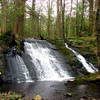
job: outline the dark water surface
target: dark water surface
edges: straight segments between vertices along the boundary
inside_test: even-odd
[[[90,97],[94,98],[93,97],[97,99],[95,100],[100,100],[99,97],[100,99],[100,84],[98,85],[94,84],[88,85],[89,84],[85,85],[84,84],[82,85],[73,85],[69,84],[65,86],[64,83],[65,82],[44,82],[36,81],[38,82],[30,83],[24,83],[16,84],[18,83],[8,84],[4,84],[0,86],[0,90],[1,92],[14,91],[23,95],[23,96],[32,98],[37,95],[38,95],[42,96],[44,100],[82,100],[79,98],[84,97]],[[71,93],[72,95],[72,97],[66,96],[67,93]]]

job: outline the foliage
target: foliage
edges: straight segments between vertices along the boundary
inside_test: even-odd
[[[0,100],[23,100],[23,99],[22,95],[18,94],[14,92],[11,92],[11,91],[7,93],[0,93]],[[42,100],[42,97],[39,95],[35,95],[37,96],[33,97],[33,99],[31,99],[28,97],[27,96],[25,100]]]
[[[0,75],[4,74],[5,70],[4,68],[0,68]]]
[[[21,95],[17,94],[14,92],[10,92],[6,93],[0,93],[0,100],[22,100],[22,99]]]
[[[64,55],[65,58],[65,57],[68,64],[71,66],[71,69],[72,67],[77,67],[78,68],[80,66],[80,64],[75,56],[69,49],[65,48],[65,46],[64,46],[64,41],[63,40],[48,41],[55,45],[57,49],[61,54]],[[65,56],[66,55],[66,56]]]
[[[4,34],[1,34],[0,37],[0,43],[1,45],[5,45],[5,46],[9,44],[10,40],[9,38],[11,37],[11,32],[9,31]]]
[[[48,11],[47,14],[49,15],[44,15],[42,12],[41,8],[37,10],[34,9],[34,12],[31,6],[26,5],[27,10],[26,11],[25,22],[24,27],[24,31],[22,34],[21,32],[22,36],[26,37],[30,37],[39,38],[41,34],[44,38],[49,38],[53,39],[55,38],[57,33],[56,32],[56,23],[57,17],[52,17],[54,13],[53,10],[53,3],[52,3],[53,1],[51,0],[50,5],[46,10]],[[83,4],[82,2],[79,2],[76,6],[72,8],[72,12],[69,12],[74,14],[71,16],[69,14],[65,14],[65,18],[64,22],[65,28],[64,26],[65,37],[75,37],[86,36],[90,36],[94,33],[89,33],[89,19],[87,15],[87,12],[88,6],[86,1],[84,5]],[[14,1],[9,1],[7,0],[7,7],[6,11],[7,15],[7,31],[13,31],[14,27],[15,19],[16,16],[20,16],[23,15],[24,11],[25,10],[21,10],[25,7],[24,6],[23,4],[18,8],[15,7],[15,5]],[[4,15],[2,13],[2,8],[0,8],[0,22],[2,22],[2,20],[4,17]],[[48,32],[48,26],[50,27],[50,35]],[[60,36],[62,35],[58,35],[59,37],[57,38],[61,38]],[[2,23],[0,23],[0,26],[2,26]],[[51,25],[48,25],[49,23]],[[82,7],[84,6],[84,8]],[[62,34],[61,32],[60,34]],[[74,13],[73,12],[74,10]]]
[[[96,37],[80,37],[78,38],[70,38],[68,39],[71,44],[74,45],[78,45],[76,46],[81,45],[92,47],[95,47],[96,45]]]
[[[7,11],[7,20],[8,18],[7,23],[7,31],[12,31],[13,29],[14,23],[14,19],[16,15],[16,13],[17,13],[15,9],[15,5],[12,3],[10,4],[9,5]],[[3,15],[2,17],[4,17]]]
[[[94,81],[95,83],[96,80],[100,80],[100,73],[92,73],[94,74],[84,75],[76,78],[74,82],[78,83],[85,82],[90,82]]]

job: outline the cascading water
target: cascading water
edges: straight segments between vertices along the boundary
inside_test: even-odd
[[[9,81],[9,77],[11,81],[14,81],[19,83],[24,82],[32,82],[32,80],[29,74],[29,72],[22,58],[18,55],[13,55],[11,51],[10,53],[6,55],[7,62],[9,75],[8,75],[7,79],[8,78]]]
[[[98,68],[97,70],[93,65],[93,64],[87,62],[85,58],[77,52],[71,48],[69,47],[67,43],[65,43],[65,47],[72,51],[75,55],[79,61],[80,61],[87,71],[91,73],[98,72]]]
[[[61,60],[59,53],[56,52],[58,51],[51,49],[53,48],[52,45],[47,42],[48,41],[42,40],[35,40],[31,42],[24,42],[24,44],[25,54],[26,54],[31,57],[31,61],[34,65],[33,67],[36,73],[37,79],[43,81],[57,81],[68,80],[72,78],[66,70],[65,72],[63,68],[64,64],[64,61],[59,61],[60,58]]]
[[[60,54],[56,51],[55,47],[46,41],[44,40],[34,40],[26,39],[24,43],[24,51],[25,51],[22,56],[22,57],[17,54],[14,54],[14,56],[12,51],[8,52],[6,56],[8,66],[8,70],[9,74],[8,74],[7,78],[9,81],[9,76],[11,80],[16,81],[20,83],[21,82],[33,82],[33,80],[46,81],[60,81],[73,79],[73,78],[69,73],[71,70],[68,69],[69,67],[66,62]],[[87,71],[91,73],[97,72],[98,70],[93,65],[93,64],[87,62],[85,58],[77,52],[68,46],[66,42],[65,44],[66,48],[67,48],[73,52],[77,58],[82,64]]]

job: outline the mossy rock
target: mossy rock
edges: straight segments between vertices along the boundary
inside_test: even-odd
[[[4,74],[5,70],[4,68],[0,68],[0,75]]]
[[[75,83],[79,83],[90,82],[97,82],[95,81],[100,80],[100,73],[92,73],[94,74],[85,75],[78,77],[74,80]]]
[[[6,93],[0,93],[0,100],[23,100],[21,96],[21,95],[18,94],[14,92],[10,92]]]

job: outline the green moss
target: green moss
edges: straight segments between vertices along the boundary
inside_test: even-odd
[[[0,93],[0,100],[22,100],[21,95],[17,94],[14,92],[9,92],[7,93]]]
[[[0,74],[4,74],[5,70],[4,68],[0,68]]]
[[[87,82],[91,81],[89,82],[93,81],[100,80],[100,73],[92,73],[94,74],[84,75],[76,78],[74,82],[78,83],[83,82]]]
[[[87,57],[85,58],[89,60],[88,61],[93,63],[93,64],[97,66],[97,59],[96,54],[97,50],[96,45],[96,37],[80,37],[78,38],[71,38],[67,40],[71,43],[70,44],[75,48],[78,48],[78,52],[84,56]],[[89,55],[91,56],[88,56]]]
[[[79,62],[78,61],[75,56],[72,52],[73,51],[68,50],[70,49],[65,48],[64,43],[64,41],[62,40],[54,40],[56,41],[49,40],[50,43],[54,44],[60,53],[65,57],[67,62],[69,62],[67,63],[71,65],[69,66],[78,66],[76,65],[77,63],[75,62]]]
[[[89,38],[91,37],[84,38],[86,37],[81,37],[83,38],[79,38],[78,40],[73,38],[70,42],[72,45],[73,43],[75,48],[76,47],[80,46],[79,50],[81,50],[77,52],[79,52],[83,55],[91,54],[90,55],[92,54],[93,55],[97,54],[92,50],[96,48],[95,47],[94,45],[96,44],[95,38],[96,39],[95,37]],[[69,66],[75,66],[76,67],[81,66],[77,64],[79,63],[73,53],[64,47],[64,43],[63,40],[56,40],[54,41],[48,41],[54,44],[55,46],[56,44],[56,46],[61,53],[67,58],[65,59],[69,61],[67,62],[71,65]],[[94,73],[96,74],[83,75],[76,78],[74,82],[77,83],[79,83],[89,81],[94,81],[98,79],[99,81],[100,79],[100,73]],[[96,56],[90,56],[92,57],[87,60],[89,61],[96,65],[97,63],[97,61]],[[74,42],[80,42],[78,43],[74,44],[76,43]],[[85,44],[85,48],[84,46]]]
[[[9,37],[11,36],[10,33],[11,32],[6,32],[8,33],[2,34],[0,36],[0,46],[3,45],[8,45],[9,43]]]

